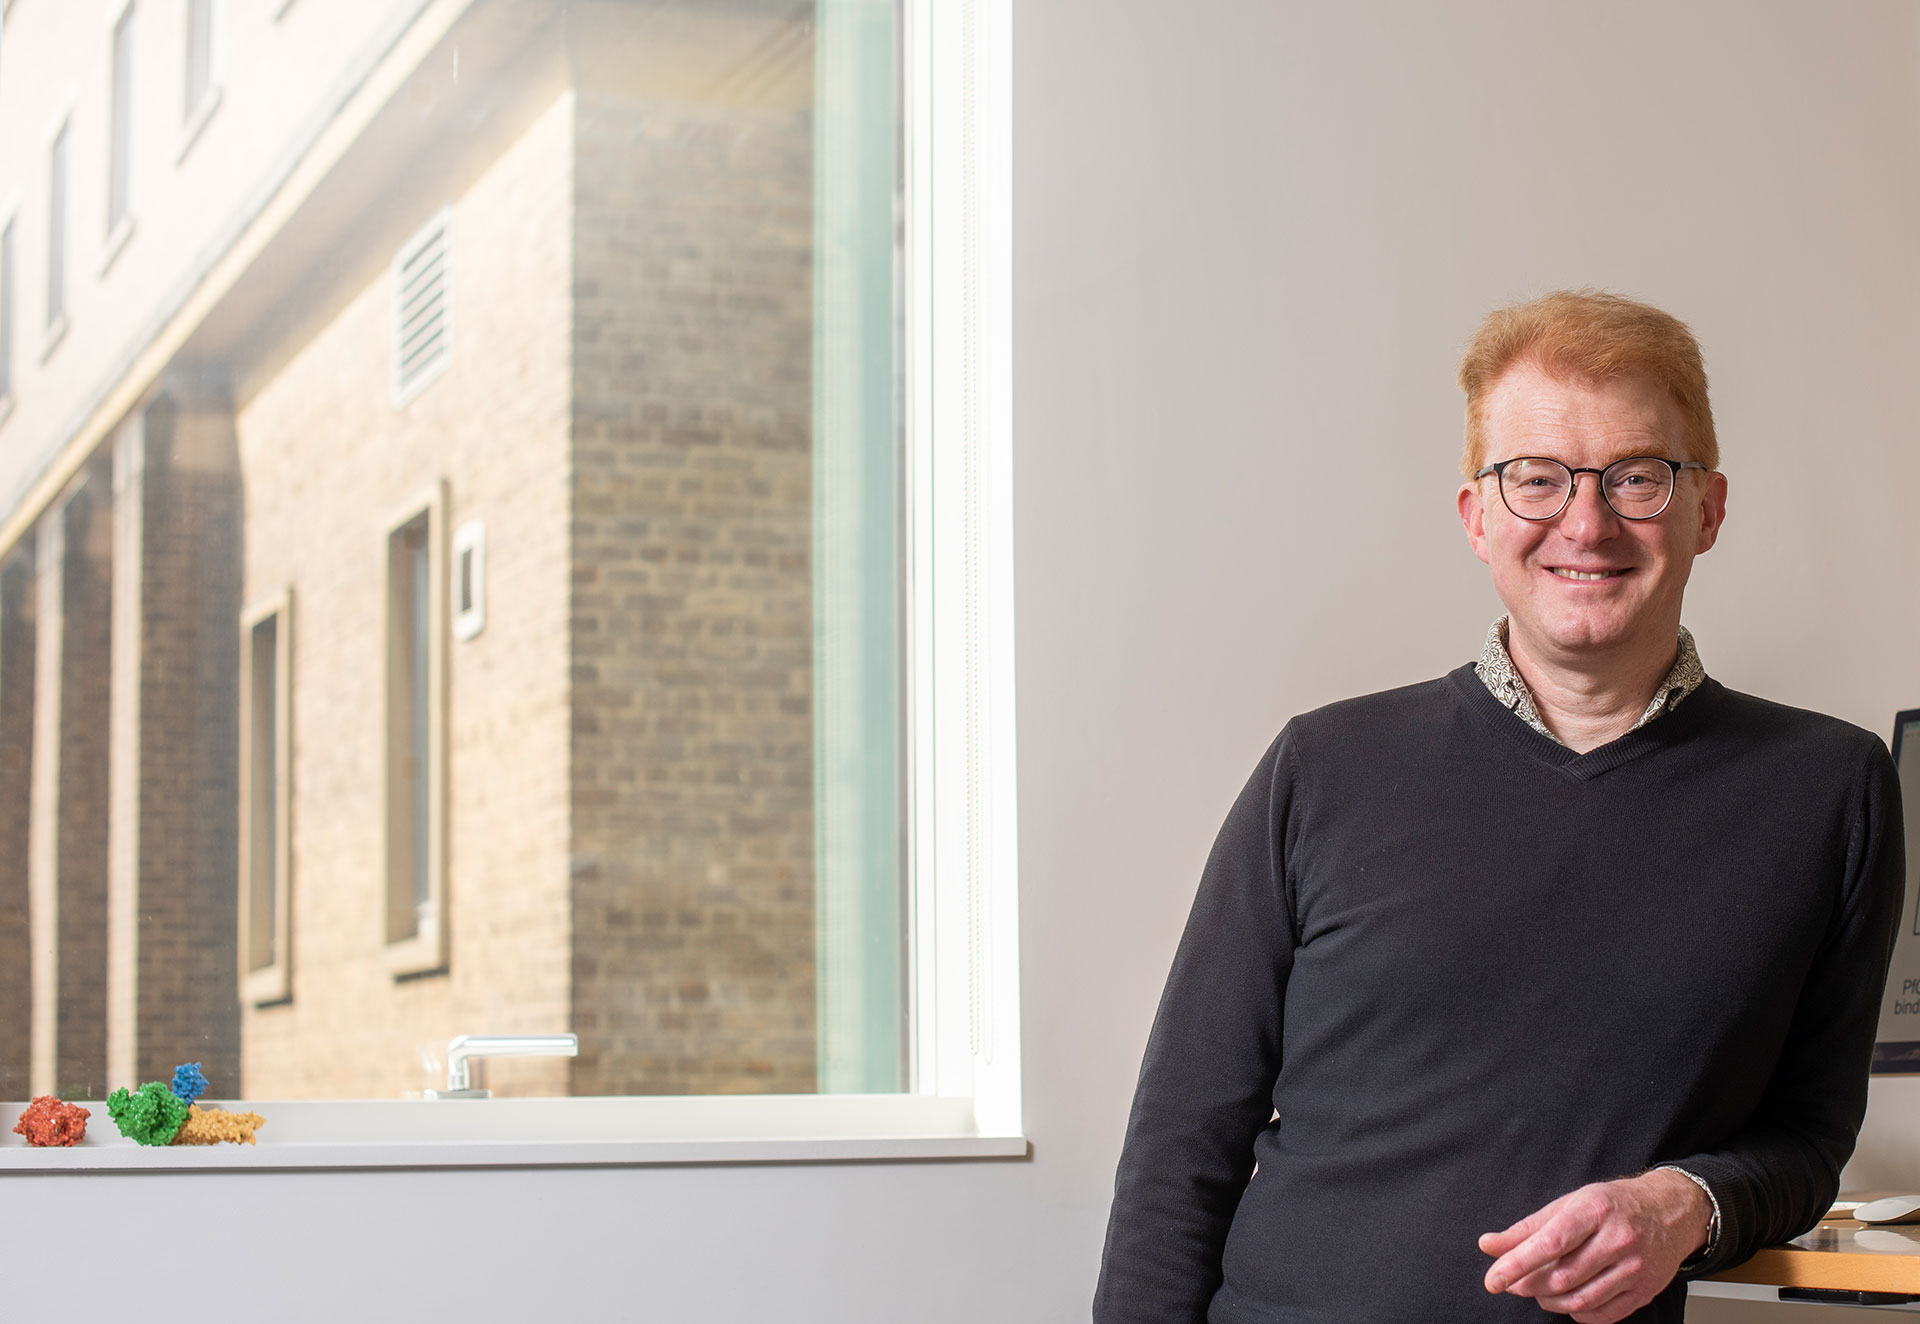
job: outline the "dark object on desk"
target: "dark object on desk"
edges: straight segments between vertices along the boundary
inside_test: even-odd
[[[1913,1295],[1894,1292],[1861,1291],[1823,1288],[1783,1287],[1779,1289],[1779,1299],[1784,1302],[1821,1303],[1857,1305],[1895,1305],[1908,1304],[1920,1299]]]
[[[1901,775],[1903,814],[1909,843],[1906,910],[1899,927],[1885,990],[1870,1070],[1875,1075],[1920,1075],[1920,889],[1916,889],[1916,867],[1920,865],[1920,708],[1897,712],[1890,752]]]

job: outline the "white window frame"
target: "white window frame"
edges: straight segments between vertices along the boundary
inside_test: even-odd
[[[1029,1149],[1022,1133],[1014,735],[1010,369],[1010,0],[904,0],[903,14],[907,251],[903,273],[904,317],[907,622],[912,784],[911,920],[916,956],[909,992],[914,1048],[909,1092],[895,1094],[260,1103],[270,1125],[258,1147],[139,1147],[110,1135],[71,1150],[0,1144],[0,1171],[474,1167],[555,1163],[644,1164],[1023,1157]]]
[[[137,52],[139,16],[135,9],[136,0],[126,0],[115,9],[108,27],[109,67],[107,115],[107,223],[99,274],[104,276],[131,238],[135,228],[133,145],[138,120],[133,103],[137,86]],[[121,100],[119,49],[117,38],[123,23],[132,23],[126,69],[125,106]],[[121,170],[125,171],[123,210],[117,218],[113,213],[116,177]],[[121,111],[125,111],[126,137],[120,138]]]
[[[184,70],[192,55],[183,42],[182,85],[183,115],[180,142],[176,155],[176,166],[184,162],[222,103],[226,71],[225,32],[226,21],[225,0],[208,0],[208,83],[196,104],[189,108],[184,106]],[[191,39],[191,0],[180,0],[182,19],[182,34]]]
[[[45,263],[41,270],[42,334],[41,363],[47,362],[63,341],[71,324],[74,269],[72,247],[73,217],[73,147],[71,133],[74,117],[74,106],[70,101],[54,119],[42,158],[45,164],[48,193],[42,213],[47,223],[44,239]],[[60,308],[56,311],[51,305],[54,258],[55,229],[52,212],[52,160],[54,147],[65,142],[61,176],[61,201],[59,230]]]
[[[14,411],[21,369],[20,302],[20,237],[17,223],[21,210],[17,194],[8,197],[0,206],[0,238],[5,238],[8,261],[0,271],[0,352],[4,356],[4,372],[0,372],[0,424],[4,424]]]
[[[244,1004],[250,1007],[283,1002],[291,997],[292,896],[291,891],[292,724],[293,590],[289,587],[242,612],[240,623],[240,650],[238,931],[239,987]],[[269,619],[275,622],[273,734],[275,842],[270,867],[274,906],[273,945],[276,959],[256,969],[251,963],[252,907],[255,880],[253,840],[255,761],[261,747],[255,738],[254,683],[254,632]]]
[[[382,532],[381,589],[386,605],[383,649],[382,705],[384,734],[382,936],[385,967],[394,978],[442,973],[449,969],[451,927],[447,881],[447,641],[448,611],[447,536],[448,484],[441,478],[416,495],[386,520]],[[398,703],[408,681],[400,673],[401,641],[413,632],[393,589],[397,571],[393,541],[404,528],[422,518],[427,521],[427,570],[425,695],[408,694],[410,705],[403,713]],[[411,818],[411,785],[403,781],[398,765],[419,705],[424,707],[427,754],[426,822],[399,833],[396,822]],[[425,844],[426,912],[415,912],[413,855]],[[414,841],[415,831],[425,831],[425,843]],[[410,611],[420,608],[409,596],[405,605]]]

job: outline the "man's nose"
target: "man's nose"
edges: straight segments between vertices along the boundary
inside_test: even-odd
[[[1590,473],[1573,474],[1574,489],[1569,503],[1560,516],[1559,525],[1564,536],[1581,540],[1598,540],[1616,532],[1619,516],[1604,500],[1601,476]]]

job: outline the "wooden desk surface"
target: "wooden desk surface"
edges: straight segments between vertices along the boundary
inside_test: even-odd
[[[1920,1293],[1920,1225],[1870,1226],[1851,1219],[1839,1218],[1822,1221],[1816,1228],[1786,1245],[1764,1249],[1743,1264],[1710,1280],[1790,1287],[1836,1288],[1845,1290]]]

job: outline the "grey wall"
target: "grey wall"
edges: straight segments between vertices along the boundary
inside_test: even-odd
[[[1913,2],[1508,3],[1036,0],[1016,4],[1016,440],[1023,974],[1029,1162],[414,1175],[11,1179],[0,1181],[0,1275],[12,1316],[105,1315],[196,1295],[208,1318],[517,1318],[1039,1322],[1084,1318],[1128,1095],[1154,1002],[1211,833],[1260,750],[1289,713],[1349,693],[1428,677],[1469,657],[1497,606],[1451,515],[1459,412],[1450,372],[1461,341],[1489,304],[1559,286],[1597,284],[1655,300],[1693,323],[1707,347],[1733,494],[1725,538],[1698,567],[1688,611],[1709,669],[1728,682],[1886,730],[1897,707],[1920,705],[1915,533],[1901,506],[1920,475],[1920,115]],[[1395,466],[1374,511],[1341,510],[1323,481],[1331,466],[1365,460]],[[1881,1154],[1920,1156],[1920,1111],[1879,1094],[1872,1126]],[[208,1229],[184,1243],[156,1234],[103,1249],[102,1229],[134,1222],[136,1204]],[[510,1262],[560,1270],[561,1287],[477,1276]]]

